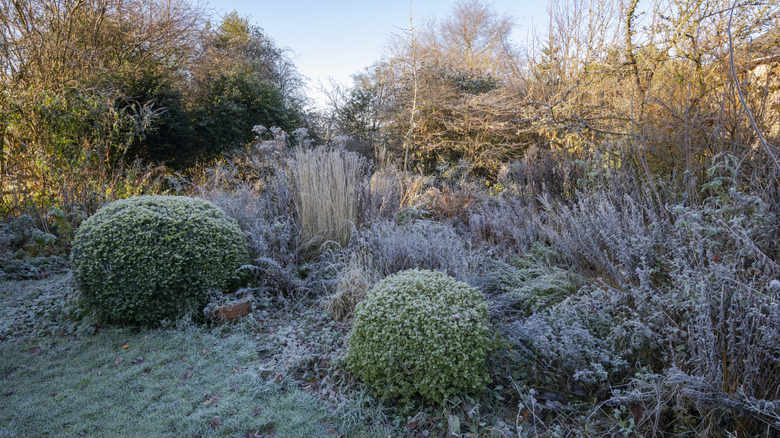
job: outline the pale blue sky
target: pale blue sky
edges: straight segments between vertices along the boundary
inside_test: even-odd
[[[351,83],[350,76],[379,59],[382,49],[393,32],[400,33],[399,28],[409,28],[410,1],[404,0],[210,0],[211,9],[219,16],[234,10],[251,17],[253,23],[259,26],[281,47],[289,47],[294,53],[294,61],[300,73],[309,78],[310,96],[318,99],[316,92],[320,82],[327,85],[329,76],[345,84]],[[546,1],[518,0],[487,0],[498,13],[506,13],[515,18],[516,28],[512,38],[519,43],[523,43],[532,27],[543,27],[546,22]],[[412,0],[411,13],[416,25],[433,17],[445,17],[452,9],[457,0]]]

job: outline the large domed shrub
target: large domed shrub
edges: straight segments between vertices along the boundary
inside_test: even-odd
[[[97,311],[99,317],[108,321],[154,325],[165,319],[173,319],[191,312],[200,313],[209,301],[209,291],[229,288],[238,278],[237,269],[250,262],[245,237],[236,222],[215,205],[199,199],[177,196],[140,196],[113,202],[103,207],[79,227],[73,244],[72,259],[74,277],[86,307]]]
[[[376,389],[382,396],[409,401],[420,398],[427,402],[440,403],[450,396],[480,392],[488,381],[485,360],[490,347],[487,308],[482,295],[478,290],[443,273],[423,270],[407,270],[387,277],[375,285],[364,301],[357,306],[346,359],[347,367],[366,383]]]

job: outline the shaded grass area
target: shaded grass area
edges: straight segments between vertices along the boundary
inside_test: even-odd
[[[70,322],[57,302],[42,302],[40,296],[46,292],[49,300],[57,301],[56,290],[68,290],[65,276],[42,281],[19,283],[5,282],[0,284],[3,325],[14,328],[13,336],[0,343],[0,399],[4,405],[0,412],[0,437],[43,436],[236,436],[245,437],[249,431],[264,435],[299,437],[330,436],[327,409],[321,401],[293,386],[286,388],[283,382],[265,381],[258,375],[257,336],[246,329],[237,333],[191,325],[152,330],[109,328],[90,335],[81,331],[77,335],[58,336],[40,327],[55,328]]]

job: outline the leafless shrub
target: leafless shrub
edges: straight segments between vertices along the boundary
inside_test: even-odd
[[[572,155],[564,151],[554,151],[533,146],[525,152],[522,160],[516,161],[505,167],[499,173],[499,181],[513,193],[524,198],[531,203],[539,196],[543,195],[555,200],[563,200],[572,198],[577,188],[577,183],[582,173],[575,163]]]
[[[453,223],[467,218],[467,210],[485,198],[484,191],[474,179],[469,166],[456,166],[451,168],[446,164],[434,175],[424,176],[402,171],[392,168],[385,168],[376,172],[371,179],[370,216],[376,219],[407,219],[422,218]]]
[[[472,244],[501,256],[518,255],[529,249],[534,243],[539,241],[542,235],[538,214],[533,206],[516,200],[490,199],[474,205],[469,210],[468,218]]]
[[[401,211],[407,209],[415,209],[419,204],[419,198],[427,184],[425,177],[397,170],[391,166],[374,172],[370,180],[370,216],[375,219],[392,219]]]
[[[454,167],[444,166],[439,169],[439,174],[433,179],[431,187],[427,188],[420,196],[420,204],[432,219],[453,223],[459,221],[467,216],[467,212],[470,207],[484,199],[483,189],[478,186],[478,182],[473,178],[471,166],[464,163]]]

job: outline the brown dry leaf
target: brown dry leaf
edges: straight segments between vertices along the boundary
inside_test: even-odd
[[[115,360],[114,365],[115,366],[117,366],[123,362],[123,358],[121,357],[119,357]]]
[[[129,348],[129,344],[124,344],[122,348],[123,349],[127,349]]]
[[[219,416],[214,416],[210,422],[211,429],[212,428],[216,428],[220,426],[221,425],[221,421]]]

